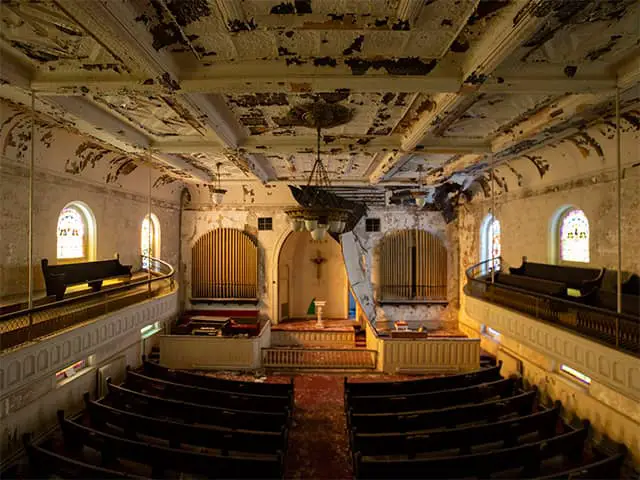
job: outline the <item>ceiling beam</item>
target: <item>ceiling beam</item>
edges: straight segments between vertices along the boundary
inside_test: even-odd
[[[407,134],[402,143],[402,150],[411,151],[429,135],[453,111],[458,115],[462,113],[458,107],[465,100],[465,96],[477,91],[496,68],[527,38],[544,22],[546,17],[538,15],[536,6],[543,0],[518,0],[505,7],[497,24],[481,37],[474,47],[466,55],[462,65],[462,72],[463,84],[458,93],[444,93],[434,96],[435,108],[424,113]],[[390,156],[376,168],[370,177],[372,183],[380,182],[403,156]]]
[[[76,0],[67,0],[63,2],[58,2],[62,9],[78,23],[117,58],[121,59],[126,66],[133,65],[132,75],[149,76],[152,80],[164,78],[167,86],[172,85],[170,79],[177,80],[179,69],[168,53],[164,51],[159,51],[153,48],[153,37],[144,24],[135,20],[140,15],[131,2],[96,1]]]
[[[148,94],[178,93],[247,94],[280,92],[287,93],[330,92],[348,87],[352,91],[373,93],[386,91],[430,93],[457,93],[463,88],[461,77],[457,76],[434,77],[416,76],[366,75],[359,76],[334,74],[314,75],[292,75],[251,77],[243,76],[213,76],[198,78],[183,77],[179,81],[180,90],[171,89],[164,83],[143,75],[120,75],[109,73],[84,73],[71,77],[63,73],[37,72],[30,85],[38,92],[50,95],[67,95],[80,94],[80,85],[94,94],[103,94],[127,91]],[[606,75],[570,79],[564,78],[510,77],[491,78],[473,89],[483,92],[511,94],[570,93],[595,92],[614,89],[616,85],[616,76]],[[272,70],[267,64],[261,69]],[[630,65],[629,74],[634,71]]]

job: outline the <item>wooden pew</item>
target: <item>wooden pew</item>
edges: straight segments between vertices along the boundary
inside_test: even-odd
[[[242,429],[275,432],[279,432],[288,423],[288,416],[284,413],[233,410],[194,403],[162,398],[137,392],[123,387],[117,386],[108,381],[109,394],[107,400],[118,408],[123,408],[151,416],[164,417],[179,419],[192,423],[211,424],[236,429]]]
[[[348,407],[355,413],[396,413],[428,409],[442,408],[462,404],[481,403],[495,397],[506,397],[514,394],[519,383],[514,379],[502,379],[496,381],[459,388],[448,389],[432,392],[390,396],[351,396],[348,400]]]
[[[538,432],[543,438],[553,436],[559,421],[560,405],[558,401],[553,408],[534,413],[485,424],[402,433],[398,432],[373,434],[367,433],[360,433],[355,429],[351,431],[351,444],[354,454],[358,452],[364,456],[398,455],[403,454],[407,455],[410,459],[421,453],[449,449],[459,449],[461,454],[470,453],[472,446],[482,444],[502,441],[505,448],[515,445],[518,437],[529,433]]]
[[[142,479],[143,477],[133,475],[89,464],[54,452],[43,446],[32,443],[30,434],[23,434],[23,442],[29,461],[30,466],[36,474],[35,478],[44,478],[48,475],[54,475],[59,478],[96,479]]]
[[[181,370],[173,370],[161,365],[146,361],[143,356],[143,373],[148,376],[184,384],[197,386],[217,390],[222,390],[230,392],[280,396],[287,396],[293,399],[293,378],[291,378],[289,383],[284,384],[274,383],[260,383],[256,382],[231,380],[208,376]]]
[[[101,431],[105,425],[111,425],[122,429],[128,438],[135,439],[138,434],[146,435],[168,440],[173,448],[179,448],[182,443],[218,449],[225,455],[230,451],[269,454],[281,454],[286,450],[287,442],[287,430],[284,426],[280,432],[265,432],[245,430],[237,430],[209,425],[190,425],[166,419],[161,419],[126,411],[91,400],[88,391],[84,396],[87,413],[91,421],[91,425]]]
[[[366,433],[409,432],[444,427],[453,427],[461,424],[480,421],[495,422],[501,417],[516,413],[521,416],[529,414],[534,410],[537,390],[535,389],[510,397],[494,400],[478,404],[464,405],[445,408],[401,413],[361,414],[349,412],[349,425],[358,432]]]
[[[392,382],[349,382],[346,376],[344,380],[345,396],[398,395],[403,395],[415,393],[423,393],[430,392],[452,388],[458,388],[492,381],[500,379],[500,370],[502,363],[500,362],[496,367],[484,368],[471,372],[460,374],[440,377]]]
[[[103,463],[119,459],[128,459],[135,462],[152,466],[153,478],[166,477],[166,471],[186,472],[204,475],[214,478],[280,478],[282,474],[282,457],[278,455],[230,456],[217,455],[150,444],[143,442],[131,440],[102,432],[82,425],[72,420],[64,418],[64,411],[58,410],[58,417],[65,441],[69,448],[78,448],[85,445],[101,452]]]
[[[120,264],[119,259],[115,259],[87,262],[56,265],[49,265],[48,259],[45,258],[41,260],[41,266],[45,283],[47,296],[51,295],[55,295],[57,300],[62,300],[67,286],[86,283],[95,291],[100,291],[103,281],[110,278],[123,277],[131,278],[131,265],[124,265]]]
[[[183,384],[146,376],[128,369],[125,383],[126,387],[136,391],[169,398],[197,403],[203,403],[207,405],[238,410],[248,410],[270,412],[282,412],[289,413],[290,397],[284,396],[262,395],[230,392]]]
[[[465,455],[408,459],[391,459],[384,457],[369,457],[356,455],[356,478],[446,478],[475,477],[486,478],[493,473],[522,467],[524,477],[534,475],[539,471],[541,460],[561,455],[577,459],[581,458],[587,436],[588,421],[582,428],[541,440],[512,447]]]
[[[554,265],[531,262],[526,261],[524,256],[521,267],[510,267],[510,273],[516,275],[564,283],[569,288],[575,289],[580,291],[581,296],[587,296],[591,294],[599,288],[605,275],[605,269],[598,269],[579,267]]]
[[[536,480],[551,480],[574,479],[608,479],[621,478],[620,471],[626,455],[626,449],[618,453],[599,460],[590,462],[576,467],[564,469],[563,470],[537,477]]]
[[[568,288],[566,283],[551,280],[504,273],[495,273],[494,282],[499,285],[504,285],[511,286],[532,292],[557,297],[567,297],[567,288]]]

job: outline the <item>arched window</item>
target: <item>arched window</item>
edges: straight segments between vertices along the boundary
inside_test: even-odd
[[[589,223],[587,218],[582,210],[575,208],[567,208],[560,217],[558,233],[559,235],[559,257],[560,261],[590,263],[589,240]]]
[[[501,256],[501,230],[500,223],[490,212],[483,221],[481,228],[481,262],[487,261],[494,258],[493,266],[495,269],[499,269],[500,263],[499,257]],[[483,269],[486,273],[491,267],[491,263],[484,265]]]
[[[153,213],[144,217],[141,228],[141,243],[142,265],[142,269],[148,269],[149,261],[148,257],[154,257],[158,258],[160,254],[160,240],[161,236],[159,220],[157,216]]]
[[[57,229],[56,233],[57,239],[57,260],[65,262],[75,262],[95,260],[95,221],[92,213],[88,206],[80,202],[72,202],[64,207],[58,218]]]

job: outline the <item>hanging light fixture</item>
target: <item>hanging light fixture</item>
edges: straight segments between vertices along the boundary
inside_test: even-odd
[[[225,194],[226,194],[227,190],[221,188],[221,184],[220,167],[223,164],[219,162],[216,164],[217,168],[216,181],[215,188],[211,189],[212,200],[215,205],[218,205],[222,203]]]
[[[323,194],[332,186],[328,174],[321,157],[321,129],[338,125],[344,123],[350,119],[351,111],[345,107],[334,103],[329,104],[323,101],[313,103],[299,107],[300,117],[303,126],[315,127],[317,135],[317,145],[316,158],[306,186],[311,193],[304,206],[285,210],[291,220],[292,230],[297,231],[308,231],[314,240],[324,240],[327,232],[336,233],[343,233],[351,210],[338,207],[333,196]]]
[[[427,192],[420,190],[411,192],[411,195],[414,199],[416,206],[421,209],[426,205],[427,199]],[[418,184],[422,187],[426,182],[423,173],[423,165],[418,165],[416,170],[419,174]]]

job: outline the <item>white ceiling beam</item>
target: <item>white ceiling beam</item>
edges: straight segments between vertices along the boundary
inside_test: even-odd
[[[188,93],[180,96],[180,98],[190,109],[201,113],[205,117],[201,121],[217,136],[221,144],[228,148],[236,149],[246,136],[244,130],[235,117],[224,100],[221,95],[208,95],[200,93]]]
[[[167,73],[173,80],[177,80],[179,69],[168,53],[153,48],[153,38],[143,22],[135,21],[139,13],[131,2],[71,0],[67,0],[58,3],[63,10],[82,26],[100,43],[128,66],[132,64],[137,71],[132,74],[143,73],[154,79],[161,77]]]

